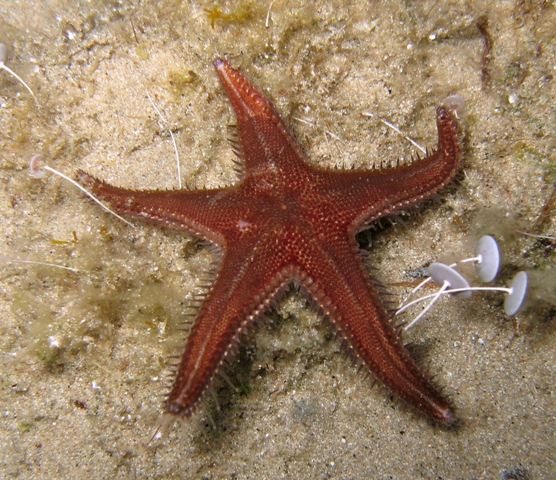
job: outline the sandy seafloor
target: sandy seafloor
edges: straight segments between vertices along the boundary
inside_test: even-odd
[[[38,110],[28,92],[5,73],[0,71],[0,253],[0,478],[314,478],[439,479],[556,478],[556,344],[554,240],[523,236],[518,230],[554,237],[556,233],[554,208],[549,203],[555,185],[556,9],[554,2],[460,2],[273,1],[267,27],[264,22],[271,2],[220,2],[221,15],[212,22],[205,8],[217,11],[210,1],[100,2],[0,0],[0,40],[9,47],[8,65],[29,83],[42,107]],[[223,54],[270,95],[313,163],[333,167],[371,167],[373,163],[411,156],[417,150],[379,121],[386,118],[425,146],[435,146],[434,108],[449,94],[458,93],[467,101],[465,159],[461,183],[440,201],[372,236],[371,256],[379,278],[387,284],[413,281],[409,273],[431,262],[469,257],[477,238],[486,233],[497,235],[504,260],[496,285],[505,285],[518,270],[530,271],[532,290],[525,309],[514,320],[504,317],[501,294],[476,294],[468,301],[446,297],[404,338],[458,409],[459,425],[445,430],[357,375],[304,298],[293,293],[270,315],[274,322],[250,334],[231,378],[237,391],[223,383],[215,388],[220,410],[210,398],[191,420],[171,425],[163,437],[150,441],[160,421],[162,384],[171,356],[183,342],[177,328],[211,260],[210,252],[189,236],[134,221],[135,229],[105,213],[69,184],[54,176],[30,177],[27,163],[32,153],[44,153],[49,165],[73,177],[80,168],[121,187],[170,190],[178,185],[169,128],[174,134],[179,152],[182,182],[191,188],[226,186],[236,182],[226,126],[235,120],[211,62]],[[485,40],[476,26],[487,19],[492,42],[491,54],[484,56]],[[60,264],[79,271],[19,263],[15,260]],[[167,121],[163,125],[146,97],[147,89]],[[409,288],[392,285],[390,292],[403,296]],[[470,266],[463,271],[473,284],[479,284]]]

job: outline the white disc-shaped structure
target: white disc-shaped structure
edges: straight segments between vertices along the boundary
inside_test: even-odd
[[[481,238],[477,244],[475,252],[475,256],[481,259],[475,263],[475,267],[477,275],[481,281],[488,283],[494,280],[498,272],[500,264],[500,252],[496,241],[492,236],[486,235]]]
[[[511,293],[507,294],[504,303],[504,310],[507,316],[511,316],[515,315],[521,307],[524,301],[526,294],[528,282],[528,277],[525,271],[521,271],[515,275],[510,284]]]
[[[435,262],[428,267],[428,274],[438,286],[443,286],[445,282],[448,282],[450,289],[469,289],[470,285],[460,273],[445,264]],[[472,293],[470,290],[461,292],[453,293],[459,298],[467,298],[471,297]]]

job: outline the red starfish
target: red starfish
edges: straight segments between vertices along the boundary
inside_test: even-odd
[[[450,182],[458,170],[461,150],[456,119],[451,107],[437,108],[438,150],[427,157],[395,168],[341,171],[322,169],[309,164],[274,107],[240,72],[221,59],[216,59],[215,66],[237,116],[237,138],[231,142],[241,161],[241,181],[230,188],[195,191],[134,191],[117,188],[80,172],[80,181],[119,212],[160,222],[203,238],[214,244],[219,262],[213,284],[198,313],[185,345],[165,407],[168,413],[191,416],[217,375],[237,350],[240,336],[293,285],[299,286],[344,338],[355,356],[398,396],[440,422],[449,423],[454,419],[454,410],[421,371],[404,347],[378,294],[374,289],[355,239],[355,234],[376,220],[431,197]]]

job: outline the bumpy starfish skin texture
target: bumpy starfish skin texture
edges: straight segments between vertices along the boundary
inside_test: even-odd
[[[240,336],[293,285],[298,286],[337,329],[355,356],[393,392],[422,412],[443,423],[450,423],[455,417],[453,408],[421,371],[404,347],[374,286],[355,239],[355,234],[374,221],[431,197],[446,186],[458,171],[461,153],[458,125],[453,107],[444,106],[437,108],[438,148],[433,154],[408,164],[385,169],[327,170],[308,163],[274,107],[248,79],[225,60],[217,59],[214,64],[237,116],[237,137],[231,141],[240,160],[240,182],[228,188],[196,191],[134,191],[113,187],[80,171],[79,180],[118,212],[163,223],[201,237],[213,244],[218,262],[213,283],[198,312],[185,344],[165,406],[167,413],[191,416],[217,375],[237,350]]]

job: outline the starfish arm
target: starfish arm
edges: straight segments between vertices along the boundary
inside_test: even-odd
[[[324,179],[323,194],[329,200],[333,197],[333,207],[343,215],[349,225],[352,233],[379,218],[414,205],[433,196],[449,184],[459,170],[461,158],[461,146],[458,123],[453,109],[441,105],[436,112],[436,119],[438,131],[438,147],[434,152],[426,157],[405,165],[377,170],[359,170],[344,172],[323,172]]]
[[[306,289],[348,343],[354,353],[383,383],[404,400],[442,423],[451,423],[455,418],[454,410],[422,372],[404,347],[400,337],[391,325],[390,317],[373,287],[362,261],[357,254],[357,246],[346,241],[327,248],[316,248],[312,254],[306,254],[305,258],[309,259],[302,268],[308,279],[303,283]]]
[[[77,178],[79,182],[96,196],[109,202],[111,206],[116,212],[166,224],[174,228],[180,229],[218,244],[223,242],[221,233],[237,222],[238,211],[237,206],[238,202],[233,197],[234,187],[225,190],[171,191],[148,190],[142,191],[128,190],[113,186],[97,179],[79,170]]]
[[[221,265],[212,288],[199,311],[188,337],[164,409],[169,413],[190,416],[211,386],[216,376],[230,361],[239,346],[242,334],[260,318],[262,312],[274,304],[276,297],[285,290],[285,286],[291,275],[290,269],[284,267],[279,255],[270,255],[269,245],[261,245],[261,240],[248,243],[242,242],[242,248],[226,249]]]
[[[226,60],[217,59],[214,64],[236,114],[237,124],[237,138],[232,139],[236,152],[242,158],[245,174],[257,177],[267,175],[290,176],[296,176],[308,170],[308,165],[303,161],[304,156],[275,108],[259,89],[252,85],[245,75],[240,71],[232,68]]]

